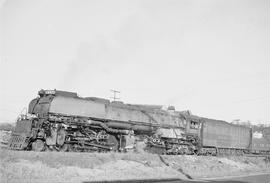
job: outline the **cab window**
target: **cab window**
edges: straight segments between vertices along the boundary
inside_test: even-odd
[[[190,129],[198,129],[199,127],[199,123],[194,121],[190,121]]]

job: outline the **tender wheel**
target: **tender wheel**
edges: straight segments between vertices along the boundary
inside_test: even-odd
[[[35,140],[32,144],[32,150],[34,151],[38,151],[38,152],[46,150],[45,149],[45,145],[44,141],[43,141],[39,139]]]

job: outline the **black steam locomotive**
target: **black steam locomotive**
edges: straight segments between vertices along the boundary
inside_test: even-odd
[[[9,149],[20,150],[27,150],[42,151],[49,150],[64,151],[87,152],[126,151],[137,149],[137,144],[144,144],[143,149],[150,152],[165,154],[202,154],[207,155],[228,154],[240,154],[254,152],[254,147],[252,144],[252,130],[246,127],[235,125],[222,121],[204,118],[192,115],[187,111],[175,111],[173,105],[164,110],[162,106],[152,105],[140,105],[126,104],[117,101],[111,102],[105,99],[93,97],[78,97],[77,93],[55,90],[41,90],[38,97],[34,99],[30,102],[27,114],[21,115],[17,122],[15,130],[12,135],[9,145]],[[270,145],[269,142],[257,152],[262,153],[270,153]]]

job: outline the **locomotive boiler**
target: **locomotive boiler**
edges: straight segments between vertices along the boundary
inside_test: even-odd
[[[195,120],[190,118],[188,112],[183,112],[175,111],[174,107],[170,107],[165,110],[161,106],[151,105],[141,105],[125,104],[121,102],[111,101],[105,99],[93,97],[79,97],[76,93],[56,90],[41,90],[38,94],[39,96],[31,101],[28,108],[28,114],[21,116],[17,121],[15,130],[12,135],[9,145],[10,149],[42,151],[46,150],[69,151],[96,151],[100,152],[113,151],[125,151],[129,148],[134,148],[137,142],[141,142],[145,143],[145,149],[155,152],[170,154],[194,154],[197,150],[198,140],[200,133],[201,122],[199,118]]]

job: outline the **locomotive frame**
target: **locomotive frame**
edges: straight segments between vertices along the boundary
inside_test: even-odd
[[[227,154],[242,155],[248,153],[257,153],[270,154],[270,148],[269,141],[264,148],[257,149],[252,143],[252,129],[245,127],[231,124],[224,121],[205,118],[192,115],[187,111],[175,111],[174,107],[170,107],[165,111],[161,106],[149,105],[139,105],[125,104],[121,102],[110,102],[109,100],[93,97],[80,98],[76,93],[56,90],[41,90],[38,97],[32,100],[29,105],[28,114],[21,115],[17,122],[15,130],[12,135],[9,145],[9,149],[20,150],[27,150],[42,151],[47,150],[85,152],[90,152],[127,151],[131,149],[136,149],[136,144],[141,143],[145,144],[145,150],[150,152],[162,154],[185,154],[214,155]]]

